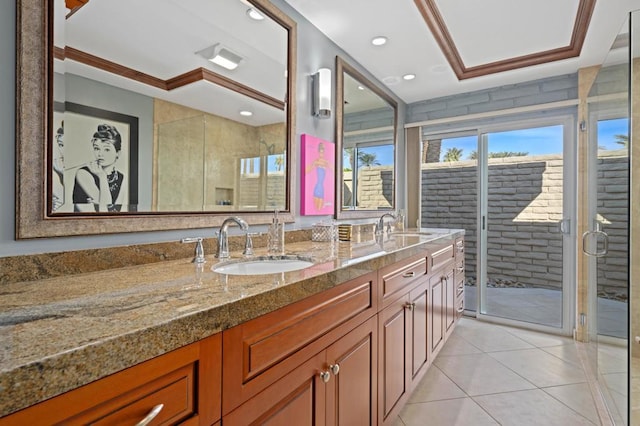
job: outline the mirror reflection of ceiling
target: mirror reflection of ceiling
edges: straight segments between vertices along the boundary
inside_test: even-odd
[[[579,7],[592,5],[593,0],[549,0],[531,1],[497,0],[475,1],[453,0],[349,0],[326,0],[319,2],[304,0],[285,0],[293,7],[405,102],[409,103],[576,72],[580,68],[602,63],[629,11],[640,9],[640,0],[597,0],[589,20],[583,19],[577,31],[586,37],[577,57],[459,80],[447,57],[451,52],[443,51],[416,4],[430,5],[441,14],[441,27],[447,29],[452,41],[450,45],[458,50],[463,64],[469,68],[494,60],[507,60],[548,50],[565,48],[571,44]],[[370,42],[373,36],[386,36],[389,41],[383,46],[373,46]],[[401,77],[409,73],[417,75],[415,79],[407,81]]]
[[[348,74],[345,74],[344,79],[344,107],[343,111],[345,115],[382,108],[389,108],[389,104],[377,94]]]
[[[150,85],[87,65],[71,57],[64,61],[54,60],[54,71],[61,73],[71,73],[143,94],[183,105],[250,125],[257,126],[285,121],[283,110],[287,89],[287,31],[271,19],[254,20],[247,15],[251,5],[244,0],[138,0],[134,1],[116,0],[90,0],[71,14],[65,7],[65,0],[56,0],[54,18],[54,44],[58,51],[66,46],[68,55],[76,50],[145,74]],[[203,80],[189,83],[171,90],[153,84],[157,81],[168,82],[188,72],[207,76],[209,71],[249,87],[273,99],[272,106]],[[235,70],[227,70],[210,62],[197,52],[210,48],[218,44],[241,57],[240,65]],[[239,110],[248,109],[254,113],[251,117],[240,117]],[[198,80],[190,75],[187,80]]]

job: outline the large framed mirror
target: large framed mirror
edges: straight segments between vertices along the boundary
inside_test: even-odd
[[[292,142],[295,132],[296,23],[267,0],[174,1],[22,0],[18,1],[17,44],[17,163],[16,238],[29,238],[205,227],[219,225],[229,214],[239,214],[251,224],[266,223],[278,209],[286,221],[292,221],[290,183],[295,172],[291,166]]]
[[[390,96],[341,58],[336,57],[336,116],[337,168],[339,177],[336,182],[336,217],[340,219],[373,217],[396,207],[396,166],[397,102]]]

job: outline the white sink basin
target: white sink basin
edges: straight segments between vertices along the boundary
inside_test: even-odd
[[[261,275],[288,272],[303,269],[311,266],[314,264],[311,259],[299,256],[262,256],[253,258],[236,261],[231,261],[222,263],[212,266],[212,271],[218,273],[232,275]]]

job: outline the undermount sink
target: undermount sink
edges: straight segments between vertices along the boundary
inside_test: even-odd
[[[315,263],[309,258],[300,256],[286,255],[280,256],[262,256],[234,261],[229,261],[212,266],[212,271],[218,273],[232,275],[261,275],[288,272],[299,270],[312,266]]]

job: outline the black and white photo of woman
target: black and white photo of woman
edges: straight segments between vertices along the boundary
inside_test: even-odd
[[[74,181],[73,194],[74,212],[116,212],[126,210],[126,201],[122,189],[127,184],[124,174],[116,168],[117,162],[120,157],[122,146],[121,136],[115,126],[107,124],[99,124],[90,141],[93,149],[94,160],[79,168],[76,172]]]

